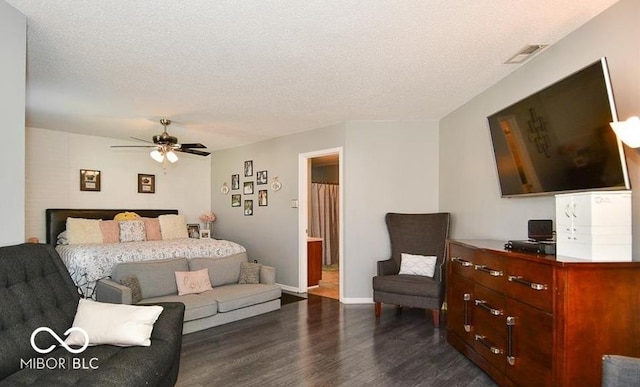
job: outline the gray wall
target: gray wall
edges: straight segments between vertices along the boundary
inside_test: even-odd
[[[453,238],[527,239],[527,219],[554,219],[555,200],[551,197],[501,199],[486,117],[499,110],[591,63],[603,56],[607,56],[618,112],[620,119],[640,114],[640,44],[637,38],[640,34],[640,2],[636,0],[622,0],[565,38],[537,56],[510,75],[441,120],[440,125],[440,209],[454,213]],[[633,193],[634,257],[640,256],[640,189]],[[626,148],[627,158],[632,186],[640,187],[640,159],[638,151]]]
[[[429,212],[438,210],[438,130],[436,121],[375,121],[363,121],[346,123],[218,152],[212,156],[212,209],[219,216],[214,225],[214,237],[234,240],[246,246],[250,257],[277,268],[277,283],[298,288],[298,211],[290,206],[290,200],[298,197],[298,154],[343,146],[344,196],[344,225],[342,229],[344,241],[344,265],[341,269],[345,278],[345,302],[371,302],[371,279],[375,274],[377,260],[389,258],[390,250],[384,216],[385,212]],[[219,190],[224,182],[230,185],[231,174],[241,173],[244,160],[254,160],[254,171],[265,169],[269,171],[269,177],[278,176],[283,185],[279,192],[269,191],[269,207],[258,207],[254,203],[254,216],[243,216],[241,208],[231,208],[230,203],[232,191],[225,196]],[[241,175],[241,183],[246,179]]]
[[[0,1],[0,46],[2,50],[0,57],[0,115],[2,122],[0,129],[3,145],[0,154],[0,189],[2,193],[2,199],[0,203],[0,211],[2,215],[0,239],[0,245],[7,245],[25,242],[25,95],[26,63],[26,17],[3,1]]]

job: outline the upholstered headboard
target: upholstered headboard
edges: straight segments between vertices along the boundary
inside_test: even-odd
[[[174,209],[46,209],[46,243],[55,246],[57,242],[57,236],[66,229],[66,219],[69,217],[78,218],[95,219],[112,220],[116,214],[127,211],[136,213],[143,217],[157,217],[166,214],[178,214],[178,210]]]

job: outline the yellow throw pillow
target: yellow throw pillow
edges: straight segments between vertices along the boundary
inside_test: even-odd
[[[135,220],[140,218],[140,217],[137,213],[133,212],[129,212],[125,211],[126,212],[119,213],[115,216],[113,220],[118,221]]]

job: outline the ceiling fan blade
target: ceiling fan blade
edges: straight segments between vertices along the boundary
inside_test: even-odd
[[[189,149],[176,148],[174,151],[186,153],[188,153],[201,156],[206,156],[210,155],[210,152],[206,152],[197,150]]]
[[[183,144],[179,144],[181,149],[190,148],[198,148],[202,149],[207,147],[200,143],[181,143]]]
[[[129,137],[135,140],[140,141],[147,143],[154,144],[150,141],[135,137],[131,136],[133,137]]]
[[[155,148],[158,146],[152,145],[142,145],[138,146],[130,145],[123,145],[121,146],[111,146],[111,148]]]

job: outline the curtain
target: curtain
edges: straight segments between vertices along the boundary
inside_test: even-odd
[[[311,209],[310,232],[309,236],[323,238],[323,265],[339,264],[338,246],[339,236],[338,186],[337,184],[311,183]]]

